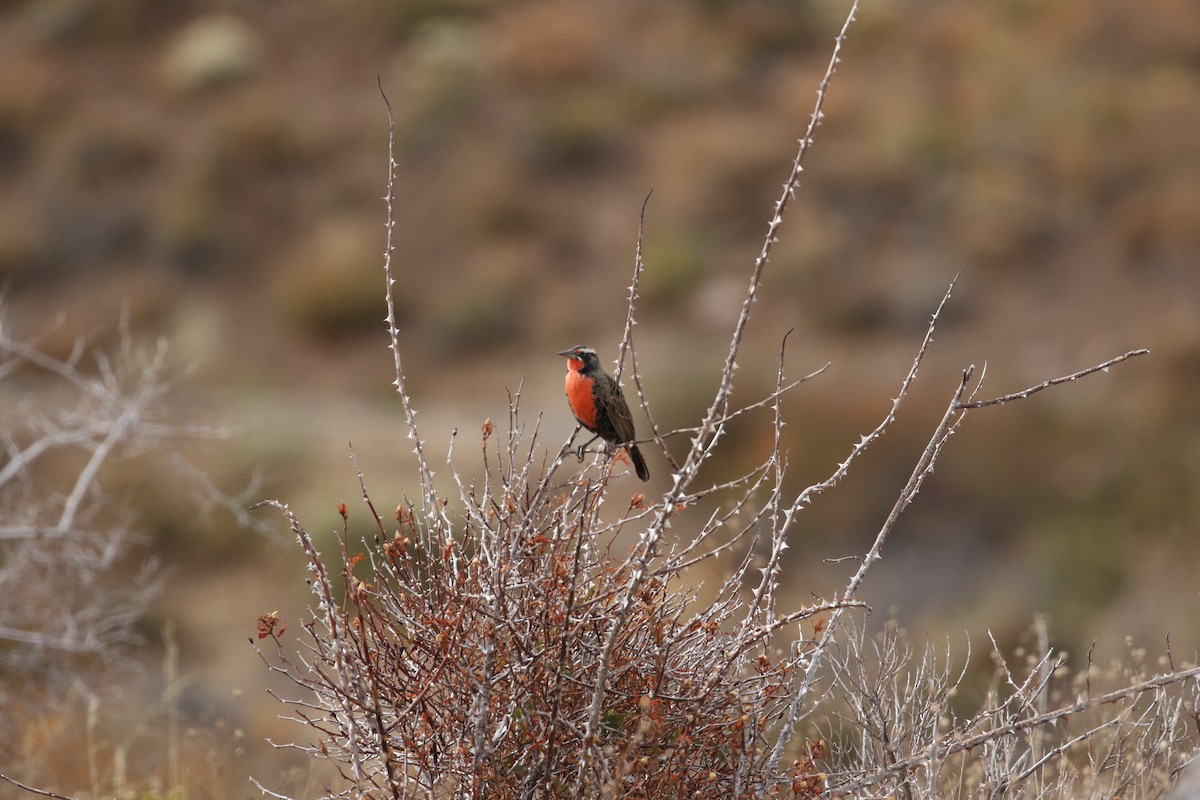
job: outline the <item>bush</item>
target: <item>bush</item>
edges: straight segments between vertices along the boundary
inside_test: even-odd
[[[1031,660],[1011,667],[995,647],[996,679],[982,702],[965,711],[956,708],[964,672],[930,648],[915,648],[895,626],[873,639],[855,620],[860,589],[894,527],[969,410],[1012,402],[1143,354],[1138,349],[1091,368],[1000,397],[977,400],[982,375],[969,366],[949,392],[947,407],[876,538],[838,596],[800,608],[782,608],[776,596],[782,559],[800,509],[844,477],[852,463],[891,426],[927,353],[944,296],[888,413],[826,480],[793,494],[784,489],[781,398],[805,379],[788,380],[782,342],[775,391],[756,403],[735,408],[730,399],[735,366],[760,282],[796,186],[845,33],[842,29],[812,117],[753,269],[711,404],[693,429],[660,431],[641,392],[632,333],[641,271],[640,240],[617,375],[628,356],[640,403],[671,475],[664,489],[652,494],[617,495],[613,478],[624,461],[601,453],[576,475],[563,475],[574,439],[546,450],[537,425],[523,421],[518,394],[510,398],[508,423],[481,426],[482,473],[470,480],[448,459],[452,484],[439,489],[409,396],[398,347],[388,259],[388,303],[396,379],[417,461],[417,493],[385,523],[363,485],[370,531],[353,530],[345,505],[336,566],[327,566],[299,518],[276,500],[306,556],[317,607],[302,627],[300,651],[285,646],[285,623],[272,613],[260,618],[258,637],[274,645],[262,658],[302,691],[285,701],[314,740],[290,745],[336,765],[344,783],[330,797],[816,797],[820,796],[991,797],[1014,790],[1032,796],[1154,796],[1197,747],[1187,721],[1196,714],[1198,668],[1171,664],[1162,675],[1127,670],[1103,688],[1089,665],[1074,678],[1063,674],[1064,663],[1044,640]],[[707,465],[733,417],[763,409],[773,447],[756,467],[732,481],[706,483]],[[722,569],[720,587],[702,601],[690,587],[698,565]],[[685,456],[675,458],[665,441],[687,436]]]

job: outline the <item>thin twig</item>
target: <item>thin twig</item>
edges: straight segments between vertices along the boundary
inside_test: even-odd
[[[4,774],[0,773],[0,779],[16,787],[21,790],[34,794],[59,800],[76,800],[70,796],[65,795],[31,786],[21,782]]]
[[[641,276],[644,270],[642,251],[646,210],[653,192],[652,188],[644,199],[640,210],[638,230],[635,248],[635,262],[633,276],[629,287],[626,318],[614,369],[613,378],[619,382],[622,374],[626,352],[632,348],[632,340],[633,328],[636,324],[636,305],[639,298],[638,291]]]
[[[1068,375],[1054,378],[1020,391],[986,400],[966,402],[961,406],[965,409],[973,409],[993,405],[1002,404],[1012,401],[1022,399],[1049,387],[1065,383],[1074,382],[1086,376],[1099,371],[1108,371],[1112,366],[1138,356],[1149,354],[1149,350],[1143,348],[1133,350],[1102,363]]]
[[[393,288],[396,282],[393,272],[392,257],[395,247],[393,239],[395,227],[394,205],[395,199],[395,178],[397,166],[394,153],[395,141],[395,119],[390,102],[383,88],[381,78],[377,78],[378,88],[386,108],[388,117],[388,160],[386,190],[384,198],[386,210],[386,235],[384,256],[385,292],[387,314],[385,318],[393,356],[395,378],[393,383],[401,399],[409,437],[413,443],[421,480],[422,494],[426,514],[433,518],[441,520],[443,531],[449,531],[450,524],[443,514],[435,492],[432,470],[424,453],[424,444],[419,432],[416,420],[416,412],[407,389],[401,354]]]

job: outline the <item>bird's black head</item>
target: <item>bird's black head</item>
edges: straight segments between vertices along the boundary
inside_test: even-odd
[[[578,345],[557,353],[569,359],[569,367],[580,372],[590,372],[600,370],[600,362],[594,349],[589,346]]]

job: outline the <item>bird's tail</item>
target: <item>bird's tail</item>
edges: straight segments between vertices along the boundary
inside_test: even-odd
[[[648,468],[644,459],[636,445],[629,445],[627,449],[634,466],[637,476],[643,481],[648,481],[650,477]]]

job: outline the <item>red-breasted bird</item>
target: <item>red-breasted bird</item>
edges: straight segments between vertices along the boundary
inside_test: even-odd
[[[601,438],[609,444],[626,448],[639,478],[647,482],[650,476],[646,463],[634,441],[636,437],[632,416],[620,386],[612,377],[605,373],[593,348],[579,345],[557,353],[569,359],[565,382],[566,393],[571,411],[578,422],[594,435],[592,440],[579,448],[581,458],[584,447],[596,438]]]

